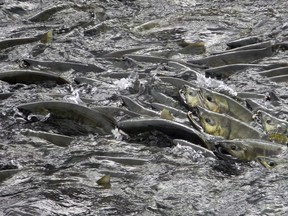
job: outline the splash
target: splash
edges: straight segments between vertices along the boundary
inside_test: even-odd
[[[223,91],[227,92],[232,95],[235,96],[237,96],[237,92],[235,91],[224,83],[223,81],[213,79],[209,77],[210,78],[206,78],[204,75],[200,74],[198,75],[197,76],[197,81],[198,81],[200,86],[208,88],[213,89],[216,91]]]
[[[64,100],[65,101],[77,104],[86,106],[86,105],[80,98],[79,93],[80,89],[77,89],[73,90],[75,89],[71,86],[69,86],[70,90],[71,91],[72,91],[71,95],[67,95],[63,98]]]

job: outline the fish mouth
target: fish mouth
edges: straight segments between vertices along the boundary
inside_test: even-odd
[[[227,150],[220,145],[222,144],[216,143],[215,146],[215,150],[212,152],[216,155],[215,156],[222,160],[226,160],[236,162],[240,162],[240,160],[238,158],[234,157],[233,156],[229,154]]]
[[[185,93],[183,89],[180,89],[179,91],[179,95],[182,100],[186,105],[187,103],[187,99],[186,101]]]
[[[203,132],[203,129],[196,120],[197,119],[193,118],[193,114],[196,113],[197,113],[196,107],[192,110],[194,111],[189,111],[187,114],[187,116],[190,122],[193,127],[194,128],[199,131],[202,132]],[[199,119],[198,115],[197,116]]]

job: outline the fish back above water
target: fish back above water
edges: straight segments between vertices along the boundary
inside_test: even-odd
[[[54,101],[44,101],[42,102],[37,102],[19,105],[17,108],[21,111],[30,113],[45,114],[50,113],[54,117],[61,119],[65,119],[70,120],[76,123],[88,128],[88,130],[96,133],[103,134],[110,134],[113,129],[114,129],[116,124],[114,119],[96,110],[90,109],[81,105],[66,102]]]

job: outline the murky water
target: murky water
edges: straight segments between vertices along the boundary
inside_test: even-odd
[[[205,157],[188,146],[173,146],[170,138],[165,135],[154,132],[118,139],[113,135],[104,136],[88,134],[76,134],[77,129],[67,128],[67,124],[49,125],[44,122],[25,123],[16,106],[24,103],[56,99],[84,104],[91,108],[97,106],[119,106],[120,102],[116,95],[128,95],[134,98],[146,86],[150,85],[152,75],[161,71],[167,65],[147,63],[121,59],[117,61],[100,57],[113,51],[139,47],[145,47],[135,53],[186,61],[197,59],[225,50],[227,42],[253,35],[259,35],[274,43],[287,41],[288,5],[286,1],[218,1],[191,0],[180,1],[172,0],[150,1],[102,1],[20,1],[0,1],[0,39],[34,37],[53,29],[53,41],[47,44],[37,41],[0,50],[0,60],[1,72],[19,69],[19,60],[24,59],[34,59],[40,61],[67,61],[94,64],[109,73],[128,72],[131,78],[114,78],[101,76],[96,72],[87,72],[72,70],[63,72],[51,70],[72,83],[63,85],[43,84],[9,84],[0,80],[0,93],[14,93],[10,98],[0,100],[0,141],[0,170],[12,170],[0,175],[0,215],[286,215],[288,202],[287,164],[284,164],[272,170],[267,170],[255,162],[247,163],[230,163],[221,160]],[[206,85],[235,92],[252,92],[266,94],[272,90],[278,95],[284,96],[288,94],[287,82],[276,84],[258,75],[253,68],[231,76],[222,84],[210,79],[199,81]],[[68,146],[58,146],[41,139],[22,134],[27,129],[74,135],[72,143]],[[48,8],[62,4],[66,6],[46,19],[38,22],[28,21],[31,17]],[[257,64],[280,63],[287,63],[287,51],[280,50],[271,57],[262,58]],[[288,100],[283,99],[281,106],[276,106],[263,99],[255,99],[262,105],[277,112],[287,109]],[[202,41],[205,45],[205,50],[184,51],[180,44]],[[111,188],[107,190],[95,182],[105,175],[111,175]],[[91,84],[76,84],[73,79],[77,77],[93,78],[99,80]],[[136,72],[152,74],[146,78],[140,79],[140,85],[134,79]],[[77,94],[94,102],[86,103],[78,98]],[[139,98],[151,102],[144,92]],[[171,93],[171,87],[167,86],[167,93]],[[205,70],[197,69],[200,73]],[[282,114],[282,118],[288,117]]]

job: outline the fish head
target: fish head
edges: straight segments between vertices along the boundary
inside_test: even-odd
[[[263,166],[268,169],[272,169],[279,165],[279,161],[280,163],[279,159],[272,158],[270,157],[260,156],[256,158],[256,161],[260,163]]]
[[[217,144],[226,152],[232,156],[242,161],[249,161],[249,159],[247,156],[249,150],[248,146],[241,142],[236,141],[236,142],[232,140],[228,140],[226,141],[222,141]]]
[[[197,113],[199,120],[200,124],[206,133],[208,133],[214,135],[218,135],[219,127],[220,126],[217,118],[213,113],[207,110],[206,109],[199,106],[197,106]]]
[[[284,124],[286,123],[280,121],[274,117],[269,114],[264,112],[260,110],[257,113],[258,116],[260,116],[261,122],[265,131],[268,133],[285,133],[287,129],[287,124]]]
[[[214,94],[210,91],[206,89],[202,88],[200,88],[199,93],[199,97],[201,101],[207,109],[208,109],[214,112],[219,112],[220,108],[220,104],[218,103]]]
[[[187,104],[188,107],[193,108],[198,105],[200,105],[200,102],[198,94],[198,89],[192,87],[187,85],[184,85],[179,91],[180,96],[184,103]]]
[[[273,132],[277,131],[277,125],[276,123],[272,117],[272,116],[260,110],[257,113],[258,117],[259,116],[261,120],[261,122],[265,131],[269,133],[275,131]]]

